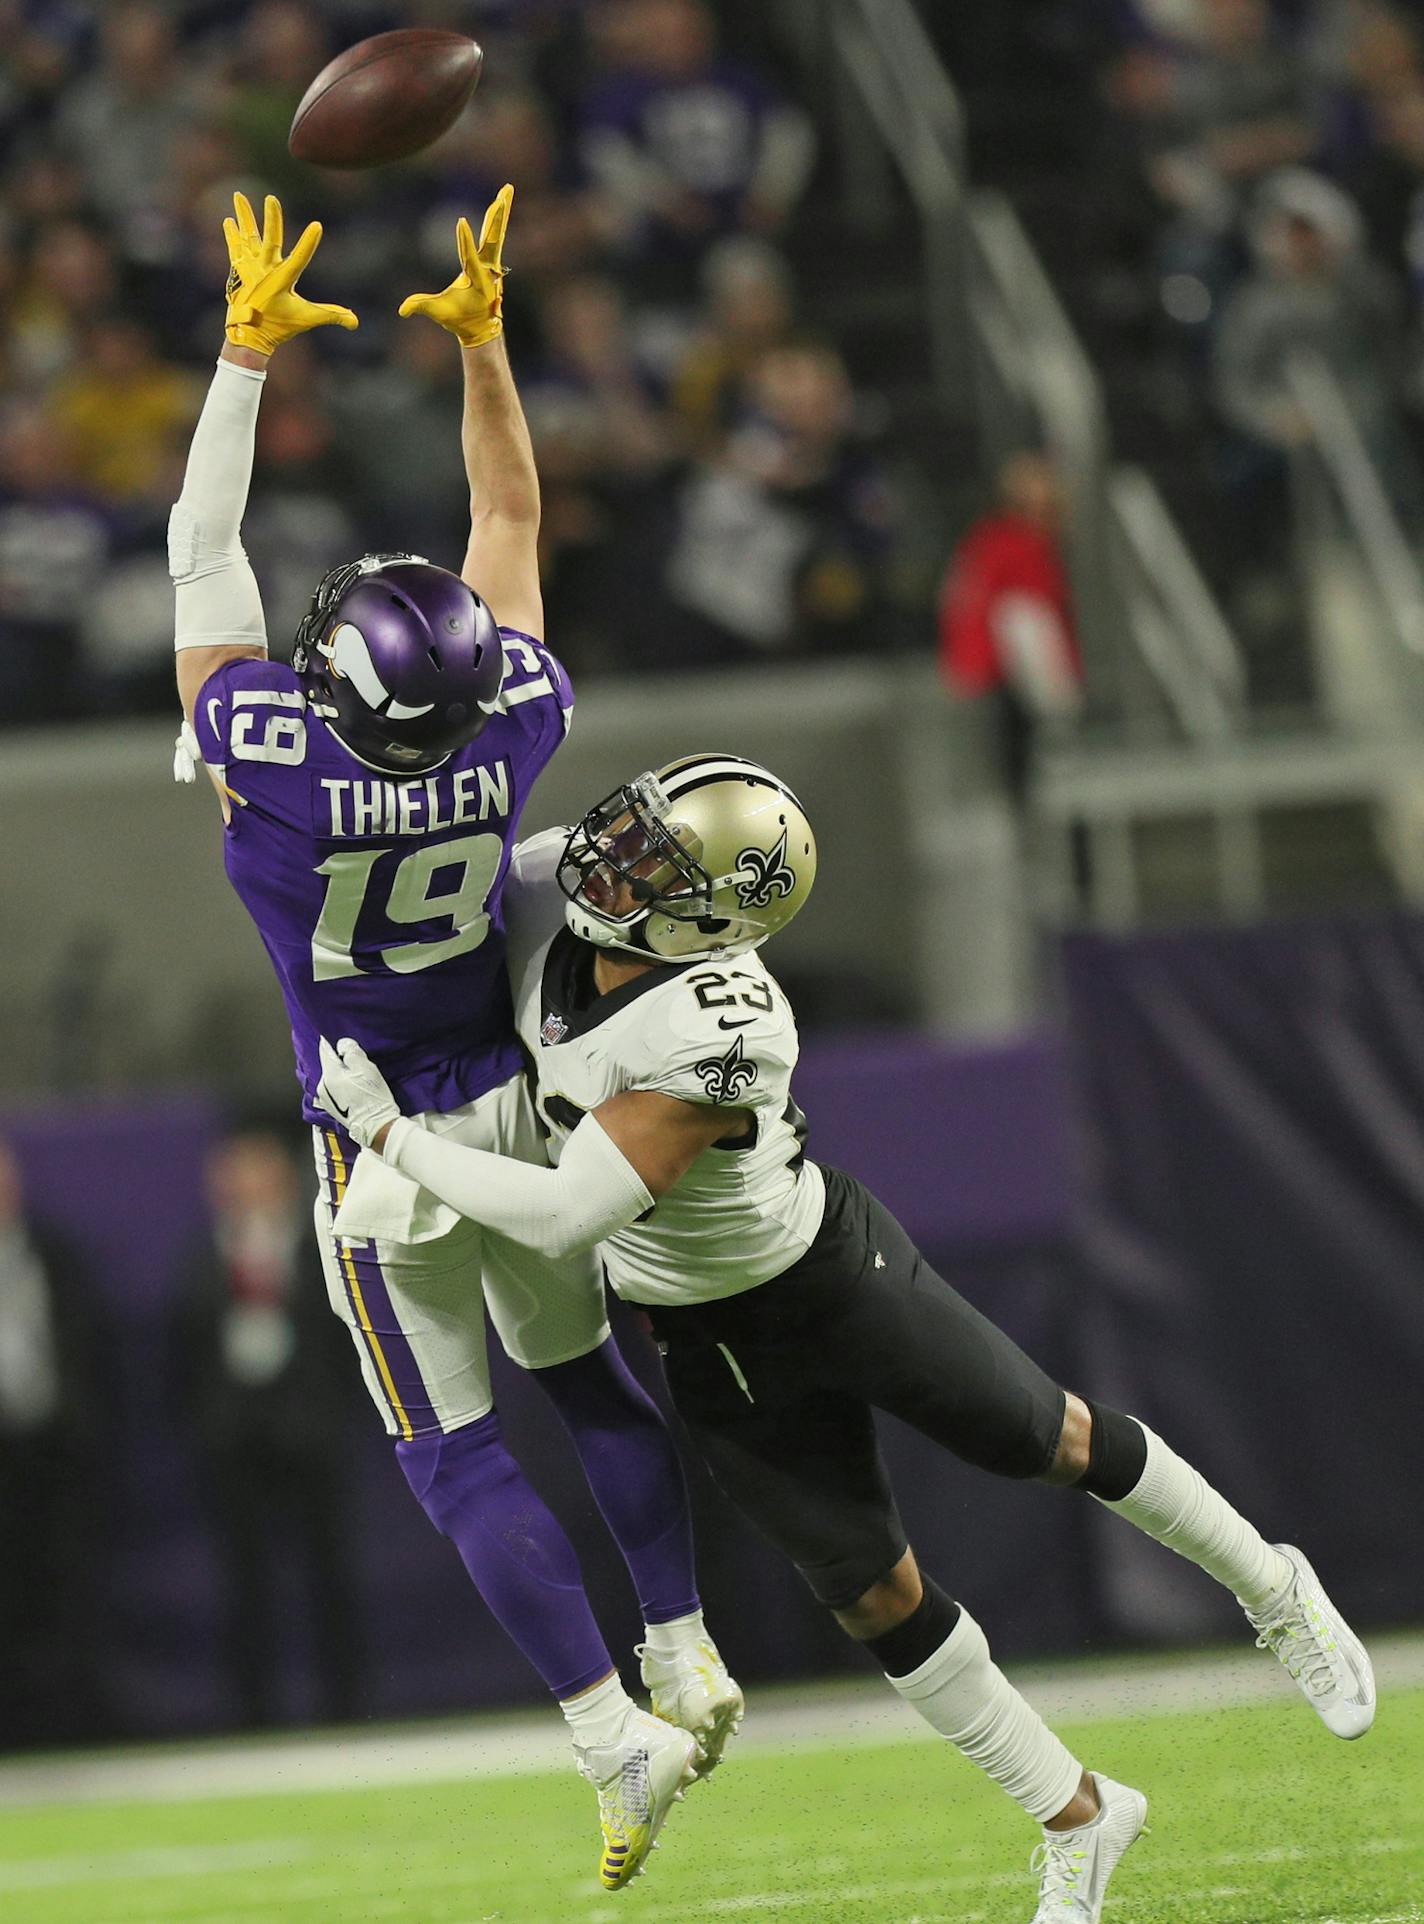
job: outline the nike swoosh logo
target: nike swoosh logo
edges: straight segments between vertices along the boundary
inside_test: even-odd
[[[724,1030],[733,1029],[751,1025],[756,1022],[756,1017],[752,1016],[744,1019],[731,1019],[724,1017],[718,1018],[718,1027]]]
[[[215,736],[221,739],[219,732],[219,723],[213,711],[221,708],[221,698],[210,698],[206,704],[210,729]]]

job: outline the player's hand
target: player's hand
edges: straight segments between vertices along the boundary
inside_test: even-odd
[[[383,1076],[358,1042],[349,1038],[342,1039],[335,1048],[323,1037],[318,1044],[323,1073],[317,1092],[317,1103],[342,1124],[361,1148],[369,1148],[377,1133],[402,1114]]]
[[[514,191],[512,184],[506,184],[486,211],[478,247],[468,220],[461,216],[456,225],[457,248],[462,272],[445,290],[436,294],[411,294],[398,308],[401,318],[423,313],[454,334],[464,348],[480,346],[502,333],[502,284],[506,271],[501,257]]]
[[[285,260],[282,256],[283,214],[276,196],[265,197],[263,228],[259,234],[254,212],[245,194],[234,193],[235,216],[223,221],[231,265],[227,288],[226,336],[231,343],[266,355],[292,336],[330,323],[354,330],[360,323],[349,308],[310,302],[295,291],[295,282],[312,258],[323,232],[320,222],[310,222]]]

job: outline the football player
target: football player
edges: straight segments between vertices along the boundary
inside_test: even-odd
[[[197,754],[220,792],[227,874],[260,931],[285,997],[317,1166],[316,1222],[332,1304],[351,1329],[364,1375],[416,1498],[457,1549],[485,1601],[561,1702],[582,1768],[600,1794],[603,1884],[618,1889],[637,1873],[674,1797],[719,1760],[742,1703],[701,1621],[681,1465],[659,1412],[628,1371],[608,1331],[599,1265],[589,1245],[552,1257],[479,1228],[375,1156],[365,1155],[315,1104],[321,1032],[357,1035],[385,1062],[403,1105],[452,1139],[545,1163],[543,1140],[521,1073],[504,956],[501,893],[516,824],[532,783],[564,737],[572,699],[563,669],[544,645],[537,554],[540,488],[502,337],[502,250],[513,190],[506,186],[487,211],[479,244],[463,218],[456,229],[461,272],[442,293],[410,296],[399,311],[433,318],[461,343],[472,532],[459,575],[407,553],[370,554],[335,567],[318,585],[287,663],[268,658],[261,597],[240,542],[265,365],[284,340],[314,326],[358,324],[350,310],[308,302],[295,287],[322,233],[313,222],[284,258],[281,206],[269,196],[262,230],[242,194],[225,226],[231,259],[225,344],[195,435],[168,537],[176,597],[177,677],[187,719],[177,771],[191,779]],[[572,1547],[505,1447],[492,1401],[484,1338],[484,1303],[507,1352],[544,1388],[567,1426],[641,1598],[655,1718],[637,1709],[624,1690],[590,1611]],[[344,1209],[345,1239],[331,1233],[337,1207]]]
[[[799,1044],[790,1006],[755,950],[801,908],[816,876],[815,840],[795,795],[765,769],[731,756],[692,756],[625,785],[588,813],[574,830],[533,838],[516,852],[510,928],[518,1026],[531,1058],[554,1167],[518,1167],[402,1120],[397,1097],[357,1042],[324,1043],[321,1099],[366,1144],[472,1219],[546,1253],[601,1244],[613,1288],[649,1314],[675,1404],[716,1480],[759,1528],[797,1563],[816,1595],[883,1668],[896,1691],[1043,1824],[1036,1924],[1084,1924],[1099,1918],[1109,1875],[1144,1827],[1145,1796],[1081,1765],[995,1666],[979,1624],[916,1565],[877,1449],[872,1409],[887,1409],[963,1459],[998,1474],[1079,1487],[1228,1586],[1329,1729],[1349,1739],[1369,1729],[1375,1700],[1369,1660],[1298,1549],[1271,1545],[1144,1423],[1060,1387],[930,1268],[892,1216],[853,1178],[805,1158],[803,1121],[789,1090]]]

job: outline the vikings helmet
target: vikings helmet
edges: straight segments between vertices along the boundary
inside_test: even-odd
[[[566,899],[565,922],[576,935],[596,945],[652,959],[682,962],[747,953],[789,922],[810,895],[818,863],[812,830],[795,795],[765,768],[739,757],[707,754],[684,758],[620,787],[587,813],[569,835],[556,875]]]
[[[496,623],[488,608],[458,576],[415,555],[383,552],[341,565],[323,577],[297,633],[291,660],[316,711],[324,715],[340,742],[363,763],[394,775],[432,771],[477,734],[497,708],[503,673],[503,650]]]

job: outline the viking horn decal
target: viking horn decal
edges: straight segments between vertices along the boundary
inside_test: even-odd
[[[363,635],[352,622],[340,622],[330,636],[318,642],[318,651],[329,661],[336,672],[349,680],[368,707],[395,720],[404,720],[430,713],[434,707],[434,702],[412,707],[395,701],[383,685]]]

